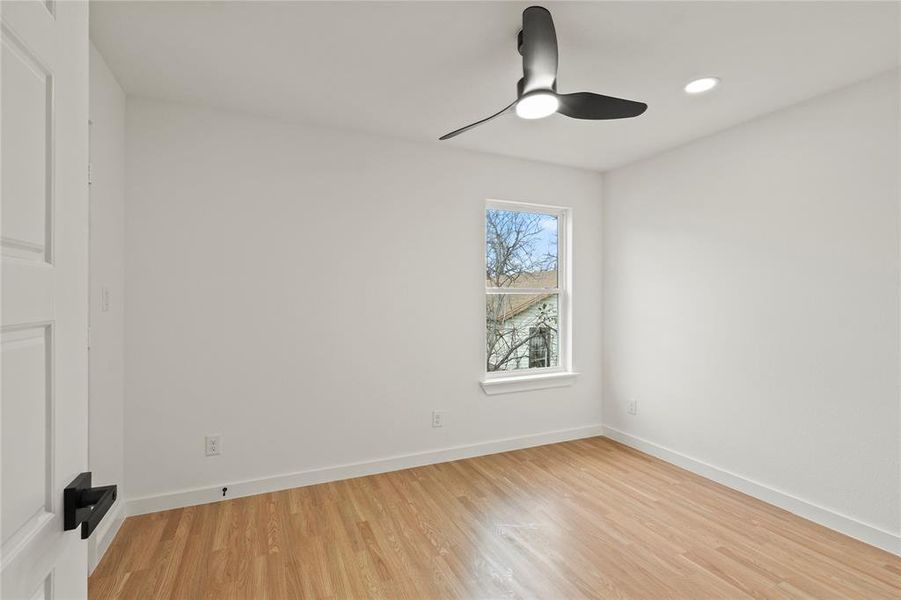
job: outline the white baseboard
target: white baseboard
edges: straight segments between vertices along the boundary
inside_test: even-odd
[[[597,425],[548,432],[410,454],[393,456],[375,460],[334,466],[238,482],[226,482],[212,486],[190,489],[171,493],[128,499],[126,503],[127,514],[131,516],[271,492],[433,464],[566,441],[602,435],[602,426]],[[222,487],[228,487],[227,499],[222,497]]]
[[[816,523],[897,555],[901,556],[901,535],[887,531],[796,497],[763,484],[690,457],[683,454],[613,428],[605,426],[602,428],[605,436],[633,448],[758,499]]]
[[[88,548],[88,556],[89,576],[100,562],[119,530],[126,516],[125,511],[125,503],[122,501],[117,501],[110,507],[109,511],[104,517],[102,523],[89,539]]]

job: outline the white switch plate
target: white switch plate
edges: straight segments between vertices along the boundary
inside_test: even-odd
[[[446,419],[446,411],[433,410],[432,417],[432,428],[438,428],[443,427]]]
[[[215,456],[221,454],[221,436],[218,434],[214,435],[209,435],[205,437],[205,452],[206,456]]]

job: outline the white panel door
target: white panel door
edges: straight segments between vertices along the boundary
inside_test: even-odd
[[[88,125],[88,4],[55,0],[5,1],[0,2],[0,245],[2,255],[0,319],[0,529],[0,598],[85,598],[87,594],[86,542],[80,539],[79,530],[63,531],[63,488],[87,467],[87,257],[88,196],[87,179]]]

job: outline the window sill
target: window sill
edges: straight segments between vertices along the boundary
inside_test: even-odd
[[[573,384],[578,376],[577,372],[568,371],[548,374],[515,376],[484,379],[480,383],[485,393],[491,395],[569,386]]]

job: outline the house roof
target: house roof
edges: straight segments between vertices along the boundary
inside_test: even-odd
[[[531,288],[555,288],[558,284],[558,271],[543,271],[542,272],[526,273],[521,274],[517,279],[514,287],[509,288],[512,293],[518,289]],[[503,321],[514,317],[554,294],[549,293],[537,294],[525,294],[511,293],[504,296],[509,310],[505,313]]]
[[[519,274],[514,285],[510,289],[525,288],[553,288],[557,287],[557,283],[558,271],[549,271],[527,272]],[[486,279],[486,285],[490,286],[491,282]]]

